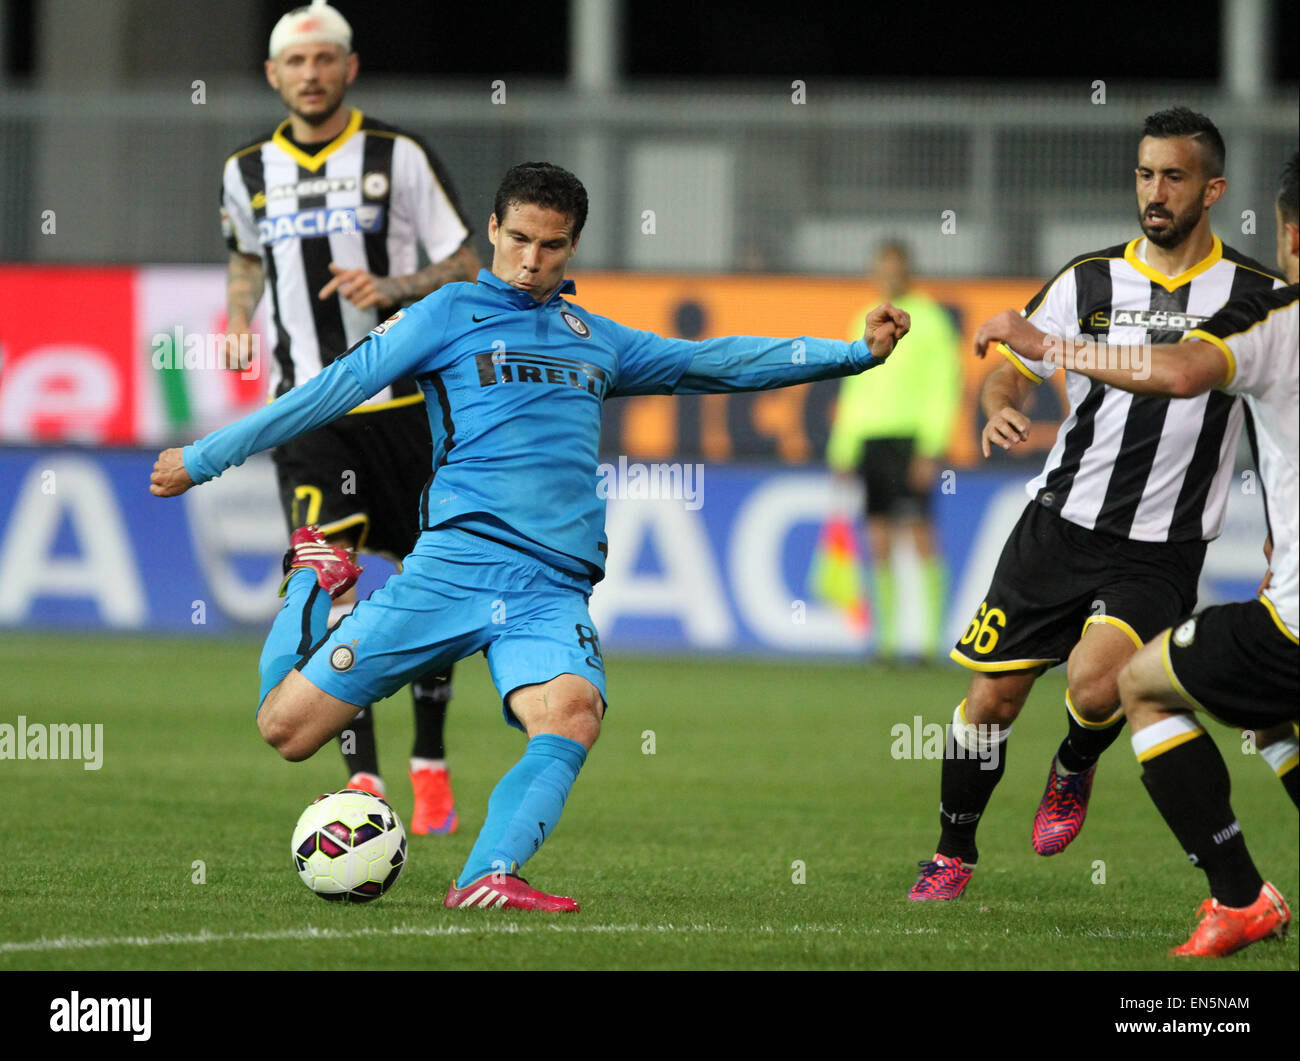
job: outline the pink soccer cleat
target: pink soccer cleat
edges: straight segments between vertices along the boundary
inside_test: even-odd
[[[920,862],[921,874],[909,892],[908,899],[912,901],[948,901],[958,899],[974,872],[974,866],[965,864],[961,858],[944,856],[936,853],[932,860]]]
[[[337,546],[330,545],[320,533],[316,526],[304,526],[295,530],[291,536],[290,546],[285,555],[283,568],[285,577],[280,589],[280,596],[284,596],[289,577],[294,569],[305,568],[314,570],[319,585],[334,599],[350,589],[356,582],[362,570],[352,559],[347,550]]]
[[[1080,773],[1063,776],[1057,773],[1057,760],[1053,759],[1047,784],[1034,818],[1032,837],[1032,848],[1040,855],[1048,856],[1060,853],[1076,838],[1085,820],[1097,764]]]
[[[454,879],[450,885],[443,904],[448,908],[507,909],[547,912],[578,912],[580,906],[573,899],[544,893],[532,888],[524,879],[514,874],[489,873],[472,882],[464,888],[457,888]]]

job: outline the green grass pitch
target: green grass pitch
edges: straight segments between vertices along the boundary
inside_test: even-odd
[[[258,644],[238,641],[11,635],[0,641],[0,723],[103,723],[103,768],[88,772],[79,761],[1,761],[9,812],[6,853],[0,864],[0,970],[239,969],[887,969],[891,970],[1168,969],[1184,966],[1164,954],[1191,930],[1205,887],[1146,796],[1125,736],[1101,763],[1088,825],[1068,852],[1046,860],[1029,849],[1030,824],[1053,748],[1063,733],[1063,674],[1041,680],[1011,739],[1008,769],[981,828],[981,864],[962,901],[909,905],[904,894],[937,838],[938,762],[893,758],[893,725],[946,722],[966,687],[959,668],[891,670],[861,665],[616,657],[609,660],[611,711],[554,836],[523,871],[537,886],[579,898],[583,911],[568,917],[443,909],[443,892],[472,844],[492,786],[523,749],[521,735],[505,727],[481,656],[460,664],[447,733],[462,829],[452,838],[411,837],[408,867],[390,895],[364,907],[327,904],[309,894],[292,871],[288,841],[297,816],[311,799],[344,782],[340,757],[331,747],[304,764],[285,764],[260,741],[253,722]],[[1296,904],[1298,887],[1296,810],[1262,759],[1243,754],[1239,735],[1211,723],[1233,776],[1234,803],[1260,870]],[[410,698],[403,692],[378,707],[380,750],[395,808],[409,818]],[[1250,948],[1216,968],[1297,970],[1295,938]]]

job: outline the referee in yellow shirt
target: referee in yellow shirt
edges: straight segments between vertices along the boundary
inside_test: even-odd
[[[909,253],[901,242],[886,242],[876,252],[873,278],[885,300],[911,314],[908,357],[892,359],[869,376],[846,377],[842,383],[826,456],[833,471],[842,475],[860,474],[865,488],[867,537],[872,560],[872,605],[878,626],[877,653],[881,659],[897,658],[899,651],[899,612],[893,561],[893,544],[909,534],[922,566],[926,617],[923,657],[938,658],[947,578],[929,510],[940,461],[947,451],[961,390],[957,332],[947,311],[927,296],[913,290]],[[849,335],[861,336],[867,307],[850,324]]]

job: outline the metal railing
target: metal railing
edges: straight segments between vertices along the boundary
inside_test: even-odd
[[[1182,86],[1107,86],[1108,103],[1094,104],[1089,86],[1033,86],[1012,92],[976,85],[916,91],[915,86],[805,86],[803,103],[797,85],[687,85],[632,87],[616,95],[580,95],[545,83],[451,88],[360,81],[348,102],[424,137],[446,163],[486,254],[485,229],[493,191],[508,164],[542,157],[570,167],[589,185],[593,207],[579,252],[585,266],[598,268],[857,273],[879,239],[900,236],[913,244],[919,271],[932,275],[1039,276],[1077,252],[1117,241],[1136,231],[1132,172],[1142,117],[1177,102],[1211,114],[1228,142],[1229,193],[1215,209],[1215,228],[1228,243],[1257,258],[1272,260],[1272,188],[1282,162],[1296,146],[1297,98],[1294,92],[1265,106],[1246,106]],[[251,82],[194,103],[192,89],[132,90],[89,98],[10,90],[0,95],[0,261],[204,262],[224,259],[216,214],[220,169],[229,152],[277,124],[284,114],[272,92]]]

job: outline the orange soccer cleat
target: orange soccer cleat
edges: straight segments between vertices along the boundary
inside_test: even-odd
[[[1242,908],[1226,907],[1213,898],[1204,900],[1199,911],[1201,919],[1196,929],[1185,943],[1169,952],[1172,956],[1225,957],[1264,938],[1284,938],[1291,918],[1289,909],[1283,897],[1272,884],[1265,882],[1257,899],[1249,906]]]
[[[350,777],[345,787],[347,789],[364,791],[386,800],[385,784],[379,776],[365,772],[357,772]]]
[[[445,769],[426,768],[410,771],[410,775],[415,799],[410,829],[413,834],[448,835],[455,833],[458,827],[458,818],[450,783],[449,772]]]

